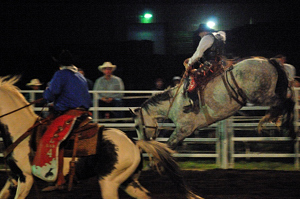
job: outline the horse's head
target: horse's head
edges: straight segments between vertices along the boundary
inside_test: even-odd
[[[153,140],[157,137],[158,129],[158,124],[156,119],[145,113],[142,108],[138,108],[134,110],[130,109],[131,114],[132,113],[135,124],[136,132],[137,130],[138,139],[149,140]]]

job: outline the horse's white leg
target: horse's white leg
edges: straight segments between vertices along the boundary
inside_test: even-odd
[[[25,178],[25,182],[21,181],[19,177],[18,181],[18,185],[16,193],[15,199],[25,199],[29,193],[33,184],[34,180],[33,176],[30,174],[24,174]]]
[[[132,153],[130,153],[131,158],[127,156],[127,160],[124,156],[122,150],[119,150],[119,162],[115,167],[116,169],[108,176],[98,181],[101,189],[101,192],[103,199],[117,199],[119,198],[118,194],[118,190],[121,184],[131,176],[134,172],[138,166],[140,162],[140,153],[139,148],[134,145],[133,148],[134,146]]]
[[[15,160],[16,166],[20,169],[21,173],[19,175],[23,176],[18,178],[18,184],[15,199],[21,199],[26,198],[29,193],[34,181],[33,175],[32,174],[31,167],[29,159],[30,148],[28,146],[30,145],[26,142],[22,142],[22,143],[18,145],[18,147],[14,149],[13,157]]]
[[[10,190],[9,190],[11,183],[9,180],[10,179],[8,179],[5,184],[0,193],[0,197],[1,199],[5,199],[9,198],[10,194]]]
[[[125,192],[129,195],[134,198],[141,199],[150,199],[150,192],[139,183],[138,180],[139,177],[141,172],[138,173],[132,176],[132,180],[124,189]]]
[[[103,199],[119,199],[118,193],[118,189],[120,185],[119,183],[113,182],[108,180],[104,178],[105,179],[99,180],[99,183],[101,191],[101,195]]]
[[[132,182],[128,184],[128,185],[124,190],[127,194],[134,198],[141,199],[151,199],[150,194],[150,192],[146,189],[137,181],[132,181]]]

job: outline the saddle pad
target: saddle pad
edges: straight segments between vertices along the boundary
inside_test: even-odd
[[[32,163],[32,171],[34,175],[48,182],[53,182],[57,179],[58,169],[58,165],[59,147],[60,143],[66,139],[70,133],[76,120],[77,116],[71,115],[61,115],[53,121],[44,134],[39,143],[36,154]]]

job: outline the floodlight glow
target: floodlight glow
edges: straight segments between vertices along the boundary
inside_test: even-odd
[[[207,25],[209,28],[214,28],[215,24],[216,26],[215,22],[211,21],[209,21],[208,20]]]
[[[144,15],[144,19],[145,18],[147,19],[152,18],[152,14],[148,13],[145,13]]]
[[[152,23],[153,21],[153,14],[149,13],[151,12],[147,12],[142,15],[140,15],[140,22],[143,23]]]

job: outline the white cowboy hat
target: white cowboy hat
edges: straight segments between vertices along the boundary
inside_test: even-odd
[[[39,79],[32,79],[28,84],[27,82],[26,86],[41,86],[42,84]]]
[[[117,66],[116,65],[112,65],[112,63],[110,62],[104,62],[103,65],[98,66],[98,69],[102,72],[103,72],[103,68],[112,68],[112,71],[116,71],[115,70]]]

